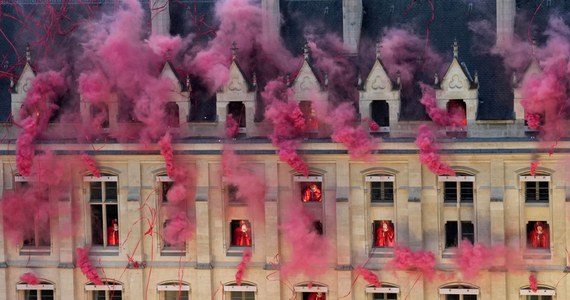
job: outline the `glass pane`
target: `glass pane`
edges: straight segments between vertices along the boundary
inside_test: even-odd
[[[54,291],[50,290],[42,290],[40,299],[43,300],[53,300],[54,298]]]
[[[90,182],[90,202],[102,202],[102,182]]]
[[[469,240],[473,245],[474,243],[474,224],[468,221],[463,221],[461,222],[462,226],[462,240],[464,239]]]
[[[444,182],[444,203],[456,203],[457,201],[457,182]]]
[[[95,204],[91,204],[91,236],[93,245],[103,245],[103,209],[102,205]]]
[[[372,182],[370,183],[371,191],[371,201],[374,202],[393,202],[394,197],[393,186],[393,182]]]
[[[539,185],[538,188],[539,190],[538,195],[539,201],[544,202],[548,202],[549,198],[549,182],[539,182],[538,185]]]
[[[531,295],[526,299],[533,300],[539,300],[539,296],[535,295]]]
[[[112,246],[116,246],[120,244],[119,235],[118,209],[116,204],[105,204],[106,218],[107,241],[107,245]]]
[[[121,300],[122,298],[122,292],[120,291],[108,291],[109,295],[109,299],[112,300]]]
[[[447,295],[445,299],[448,300],[460,300],[460,295]]]
[[[464,295],[463,298],[463,300],[477,300],[477,295]]]
[[[188,300],[189,298],[188,291],[167,291],[165,292],[164,293],[164,299],[167,300]]]
[[[389,293],[391,294],[387,294],[385,299],[388,300],[397,300],[397,298],[398,294],[394,293]]]
[[[460,201],[463,203],[472,203],[474,198],[473,194],[473,182],[461,182],[460,185],[460,198],[461,196]]]
[[[457,245],[458,231],[457,224],[458,226],[457,221],[450,221],[445,223],[445,228],[446,242],[445,246],[446,248],[451,247],[456,247]]]
[[[168,202],[167,195],[167,194],[169,190],[173,185],[174,182],[163,182],[161,183],[162,195],[162,202],[164,203]]]
[[[244,292],[244,300],[254,300],[255,298],[255,296],[254,292]]]
[[[105,201],[108,202],[117,202],[117,182],[105,182],[105,191],[106,197]]]
[[[93,291],[93,300],[106,300],[105,297],[105,291]]]
[[[37,296],[38,292],[37,290],[25,290],[24,292],[24,296],[25,300],[37,300]]]

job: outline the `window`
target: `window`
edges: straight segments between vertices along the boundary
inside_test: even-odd
[[[314,285],[314,284],[309,287],[309,285],[296,286],[295,285],[294,290],[297,294],[298,292],[297,299],[308,300],[326,300],[328,289],[326,286],[318,285]]]
[[[549,175],[542,174],[538,174],[535,176],[520,176],[519,178],[522,186],[524,190],[523,192],[525,203],[530,204],[543,204],[548,205],[549,201],[550,179],[551,179]]]
[[[385,248],[390,248],[394,247],[395,241],[395,234],[394,227],[392,221],[388,220],[380,220],[378,221],[374,221],[373,225],[374,247]]]
[[[528,300],[552,300],[556,294],[556,293],[555,289],[547,287],[542,286],[538,286],[536,291],[532,291],[530,287],[528,287],[520,289],[520,293],[521,299]]]
[[[84,289],[92,296],[87,299],[98,300],[122,300],[122,285],[112,282],[104,281],[104,284],[102,285],[87,284]]]
[[[162,233],[163,233],[169,222],[166,205],[168,205],[168,193],[174,184],[174,180],[168,176],[164,175],[156,177],[158,188],[158,193],[159,197],[158,206],[160,210],[159,219],[159,225],[162,221]],[[170,256],[185,255],[186,244],[176,246],[172,245],[163,238],[162,239],[161,255],[166,256]]]
[[[224,291],[230,300],[255,300],[255,292],[257,291],[257,287],[251,284],[243,283],[242,285],[232,284],[224,285]]]
[[[90,115],[92,119],[96,125],[101,127],[102,128],[109,128],[109,112],[108,107],[106,104],[102,103],[100,104],[92,104],[90,107]]]
[[[479,289],[477,288],[466,285],[451,285],[439,289],[439,293],[442,297],[442,299],[449,300],[478,300]]]
[[[541,248],[546,249],[550,249],[550,241],[549,226],[547,222],[543,221],[529,221],[526,226],[526,230],[528,238],[527,239],[527,247],[530,248],[540,249]]]
[[[165,106],[165,112],[168,126],[172,128],[177,128],[180,126],[179,111],[179,107],[177,103],[173,102],[167,102]]]
[[[119,98],[119,102],[118,106],[119,111],[118,116],[118,121],[124,123],[135,123],[139,122],[139,121],[136,116],[134,111],[135,107],[134,103],[124,95],[120,95]]]
[[[105,174],[100,177],[90,176],[84,177],[84,182],[88,183],[88,197],[91,222],[91,242],[93,245],[107,247],[116,247],[120,244],[119,235],[118,193],[117,186],[118,177]]]
[[[160,300],[189,300],[189,295],[190,287],[187,283],[173,282],[168,282],[170,283],[165,283],[158,285],[158,290],[160,294]]]
[[[456,203],[464,204],[468,204],[473,203],[474,199],[474,181],[475,177],[467,174],[459,173],[458,172],[457,176],[439,176],[438,179],[439,182],[443,182],[443,200],[445,204],[458,204]]]
[[[22,249],[20,250],[20,254],[25,255],[50,255],[51,238],[50,221],[49,213],[44,213],[40,212],[41,208],[37,208],[32,212],[29,226],[26,230],[22,244]],[[48,204],[49,200],[48,193],[37,193],[42,188],[37,185],[43,185],[43,183],[35,182],[36,188],[32,187],[32,182],[30,182],[28,177],[20,176],[15,176],[15,190],[19,193],[26,194],[32,192],[34,197],[40,197],[40,203]]]
[[[299,107],[305,119],[305,131],[308,132],[316,132],[318,129],[318,121],[315,109],[314,108],[313,103],[310,101],[300,101]]]
[[[248,220],[233,220],[230,222],[231,238],[231,246],[242,247],[252,247],[252,234],[251,225]]]
[[[376,123],[382,128],[383,127],[385,128],[390,126],[389,113],[389,106],[387,102],[388,101],[380,100],[375,100],[370,103],[370,107],[371,119]]]
[[[227,187],[227,195],[228,203],[233,204],[244,204],[246,200],[242,197],[238,197],[239,191],[239,187],[236,185],[232,184],[228,184]]]
[[[394,203],[394,184],[395,178],[394,176],[380,175],[374,175],[372,176],[366,176],[365,181],[369,183],[370,191],[370,201],[373,203]]]
[[[19,283],[16,287],[21,298],[19,299],[30,300],[54,300],[54,285],[48,282],[43,281],[36,285],[32,285],[24,283]]]
[[[371,294],[371,297],[366,299],[379,300],[397,300],[400,289],[397,287],[390,284],[386,284],[382,283],[381,287],[368,287],[366,288],[366,292],[367,294]]]
[[[458,241],[463,240],[469,240],[473,245],[474,241],[474,224],[470,221],[460,221],[462,222],[454,221],[447,221],[445,224],[445,248],[456,247],[458,246]]]
[[[313,231],[319,235],[323,235],[324,232],[322,222],[318,220],[316,220],[312,222],[313,227],[312,230]]]
[[[463,127],[467,125],[466,108],[466,103],[462,100],[449,100],[447,103],[447,110],[448,114],[451,119],[454,126],[458,126]]]
[[[303,295],[302,299],[305,300],[326,300],[326,293],[322,292],[304,292]]]
[[[246,126],[246,113],[245,106],[243,102],[237,101],[232,101],[228,103],[227,108],[227,114],[231,116],[236,122],[239,126],[241,128],[245,128]]]

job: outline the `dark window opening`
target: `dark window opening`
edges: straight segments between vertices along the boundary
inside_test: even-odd
[[[24,293],[24,300],[53,300],[54,298],[54,291],[52,290],[25,290]],[[48,283],[42,282],[39,284],[50,284]]]
[[[91,213],[91,236],[93,245],[104,246],[119,246],[119,223],[117,197],[117,181],[109,181],[107,182],[90,182],[90,191],[89,202]]]
[[[529,221],[526,226],[526,230],[528,238],[527,239],[527,248],[537,248],[550,249],[550,241],[549,224],[544,221]]]
[[[138,123],[139,121],[135,115],[134,108],[134,104],[131,100],[126,98],[127,97],[120,97],[119,100],[119,110],[117,120],[122,123]]]
[[[316,220],[312,222],[312,226],[311,230],[319,235],[323,235],[324,232],[322,222],[318,220]]]
[[[200,80],[196,79],[191,82],[192,92],[190,96],[190,121],[195,122],[215,122],[217,117],[216,104],[217,101],[215,92],[209,92],[206,86]]]
[[[380,220],[378,221],[374,221],[373,225],[374,247],[385,248],[390,248],[394,247],[395,243],[395,233],[394,226],[391,220]]]
[[[467,125],[466,104],[463,100],[449,100],[447,103],[447,110],[449,117],[452,121],[451,125],[456,126],[464,127]]]
[[[177,128],[180,126],[179,107],[177,103],[173,102],[167,102],[165,106],[165,112],[168,126],[172,128]]]
[[[187,291],[164,291],[164,300],[188,300],[189,298],[189,292]]]
[[[468,221],[463,221],[459,222],[455,221],[448,221],[445,225],[445,248],[456,247],[458,246],[458,242],[462,240],[467,240],[474,245],[475,240],[474,239],[474,226],[472,222]]]
[[[381,127],[388,127],[390,126],[389,105],[386,100],[373,100],[370,105],[370,109],[371,119]]]
[[[526,181],[525,184],[525,203],[549,203],[549,181]]]
[[[394,199],[394,182],[383,181],[381,182],[370,182],[370,187],[371,193],[370,191],[371,202],[376,203],[393,203]]]
[[[121,300],[122,298],[122,291],[117,291],[115,290],[111,291],[107,291],[102,290],[98,291],[93,291],[93,300]]]
[[[175,183],[172,181],[161,181],[161,199],[162,203],[167,203],[168,201],[168,196],[167,198],[168,192],[173,185]]]
[[[245,105],[241,102],[237,101],[233,101],[228,103],[227,108],[227,112],[228,116],[232,115],[231,116],[234,120],[239,126],[241,128],[245,128],[246,126],[246,112]]]
[[[101,128],[109,128],[109,110],[107,105],[105,104],[92,104],[90,107],[90,114],[91,118],[94,122],[94,126],[98,126]]]
[[[317,117],[316,112],[313,105],[311,101],[300,101],[299,107],[305,119],[305,128],[306,132],[314,132],[318,130],[318,126],[319,126]]]
[[[322,292],[305,292],[301,295],[303,296],[302,299],[305,300],[326,300],[326,293]]]
[[[301,182],[300,186],[301,188],[301,200],[306,203],[309,202],[321,202],[322,200],[322,183],[320,182]]]
[[[250,222],[247,220],[232,220],[230,223],[231,246],[244,247],[252,247],[252,231]]]
[[[238,291],[234,291],[230,292],[230,300],[254,300],[255,298],[255,294],[254,292]]]
[[[474,195],[473,182],[468,182],[450,181],[448,182],[444,182],[444,203],[473,203]]]
[[[63,105],[65,100],[70,95],[64,95],[57,97],[54,102],[52,107],[51,114],[49,119],[49,123],[56,123],[60,121],[61,117],[63,114],[64,109]]]
[[[227,187],[227,191],[228,201],[230,203],[245,203],[245,199],[243,197],[239,197],[239,190],[238,186],[233,184],[229,184]]]
[[[477,300],[477,295],[468,295],[453,294],[449,295],[446,295],[446,300]]]
[[[398,295],[399,294],[393,293],[374,293],[373,296],[372,300],[396,300]],[[382,285],[383,287],[385,286],[383,285]]]

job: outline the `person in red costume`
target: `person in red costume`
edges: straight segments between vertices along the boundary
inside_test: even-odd
[[[308,300],[326,300],[326,295],[324,293],[320,292],[314,292],[309,295]]]
[[[112,246],[120,245],[119,244],[119,232],[118,221],[117,219],[113,219],[110,227],[108,227],[107,236],[107,245]]]
[[[234,232],[233,241],[233,245],[236,246],[251,246],[251,236],[249,226],[247,221],[243,220],[241,220],[239,226],[235,228]]]
[[[302,197],[303,202],[320,202],[322,198],[321,191],[316,184],[311,184],[305,188],[303,192],[303,199]]]
[[[376,231],[376,247],[393,247],[394,245],[394,230],[392,226],[391,227],[391,222],[384,220],[382,220]]]
[[[535,222],[534,225],[534,230],[531,231],[529,237],[529,242],[531,247],[534,248],[549,248],[549,236],[548,229],[544,226],[542,222]]]

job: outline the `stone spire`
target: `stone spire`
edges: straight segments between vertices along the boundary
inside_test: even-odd
[[[151,15],[151,34],[156,35],[166,35],[166,36],[170,35],[170,21],[169,0],[149,0]]]
[[[456,37],[453,42],[453,56],[454,58],[458,58],[458,50],[459,46],[458,45]]]
[[[237,56],[237,51],[239,48],[238,49],[237,44],[234,40],[232,43],[232,47],[229,49],[231,49],[232,61],[235,61]]]

